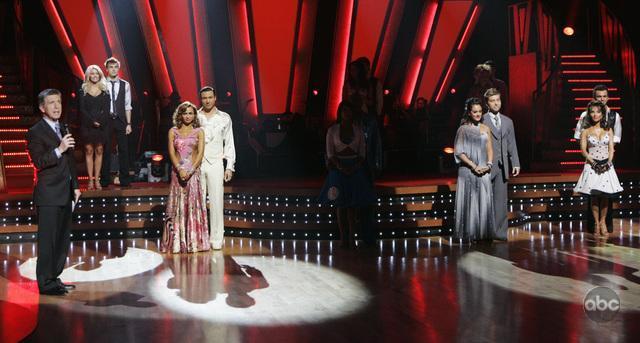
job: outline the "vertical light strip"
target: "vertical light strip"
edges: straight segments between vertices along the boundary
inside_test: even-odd
[[[125,57],[123,45],[120,36],[120,31],[118,28],[114,14],[110,5],[103,0],[97,0],[100,17],[102,18],[102,24],[108,45],[112,53],[112,55],[122,62],[121,67],[122,77],[131,81],[131,76],[130,69]],[[134,83],[130,82],[132,93],[135,94]],[[102,61],[96,61],[95,64],[102,65]]]
[[[471,27],[473,27],[475,23],[475,18],[477,11],[479,7],[478,5],[475,5],[469,20],[468,21],[462,37],[458,45],[457,50],[461,51],[464,44],[466,42],[466,38],[469,31]]]
[[[375,77],[382,81],[385,80],[393,50],[402,18],[403,11],[405,3],[405,0],[393,0],[391,7],[391,13],[389,13],[389,19],[383,34],[383,38],[379,53],[378,58],[373,67],[375,68],[374,73]]]
[[[463,50],[466,45],[467,41],[467,34],[475,25],[476,14],[479,8],[478,4],[474,5],[474,6],[470,17],[466,24],[466,27],[455,52],[456,56],[452,60],[446,73],[436,97],[435,102],[438,103],[441,99],[441,97],[445,89],[447,89],[449,82],[449,77],[453,68],[454,68],[456,62],[456,58],[462,55]]]
[[[334,45],[332,59],[332,64],[330,72],[327,106],[327,113],[326,117],[329,122],[335,121],[337,114],[337,109],[339,104],[342,100],[342,92],[344,84],[351,32],[351,27],[355,2],[354,0],[344,0],[339,2],[334,39]]]
[[[206,4],[204,0],[192,0],[193,16],[193,20],[195,28],[195,38],[198,54],[198,60],[200,80],[200,87],[207,85],[214,86],[214,72],[213,65],[214,63],[212,55],[210,31],[207,17]]]
[[[439,90],[437,95],[435,101],[437,104],[439,102],[443,91],[444,90],[448,80],[449,76],[454,65],[456,60],[455,56],[451,61]]]
[[[231,1],[228,3],[234,63],[237,88],[237,93],[238,107],[244,120],[254,120],[258,113],[257,100],[253,64],[252,53],[249,29],[248,14],[246,1]]]
[[[291,92],[292,96],[291,101],[291,111],[295,113],[305,113],[306,97],[308,93],[311,61],[314,39],[314,31],[316,23],[318,4],[318,0],[302,0],[302,6],[296,53],[297,55],[295,60],[294,77]]]
[[[162,97],[169,97],[173,91],[173,87],[167,64],[159,37],[157,28],[149,0],[133,1],[136,10],[139,18],[148,54],[151,61],[150,62],[157,89]]]
[[[407,70],[407,81],[403,84],[403,88],[401,92],[401,100],[403,105],[408,106],[410,105],[424,60],[426,49],[431,36],[432,28],[438,8],[438,1],[430,1],[423,9],[417,33],[408,63]]]
[[[77,56],[74,51],[70,39],[63,22],[52,0],[43,0],[44,7],[50,19],[52,25],[60,43],[72,73],[78,78],[83,79],[84,71]]]

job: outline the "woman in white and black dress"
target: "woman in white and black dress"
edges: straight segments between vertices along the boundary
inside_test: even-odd
[[[608,126],[607,121],[603,119],[607,109],[603,102],[591,101],[587,107],[587,113],[583,125],[584,129],[581,134],[580,144],[582,154],[586,160],[583,171],[574,189],[575,192],[591,195],[592,202],[591,210],[593,214],[595,225],[594,233],[596,237],[601,236],[607,239],[608,233],[606,223],[606,217],[609,210],[609,203],[607,198],[623,190],[612,163],[614,155],[614,134],[612,128]]]
[[[493,154],[490,129],[482,123],[483,109],[481,100],[477,98],[468,98],[465,103],[465,110],[460,126],[457,131],[455,140],[454,153],[455,160],[458,165],[458,174],[456,192],[455,238],[466,243],[481,240],[490,240],[494,238],[494,222],[492,186],[490,176]]]

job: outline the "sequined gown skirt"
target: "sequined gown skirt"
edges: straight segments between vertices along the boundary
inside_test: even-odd
[[[490,173],[485,174],[482,176],[476,176],[467,166],[460,166],[458,170],[458,176],[456,190],[456,195],[455,238],[465,241],[487,240],[495,237],[495,229],[493,209],[493,194]]]
[[[196,170],[193,174],[190,179],[185,182],[179,180],[175,170],[172,170],[170,190],[166,211],[163,236],[161,246],[161,252],[178,253],[205,251],[210,249],[206,207],[203,203],[201,192],[200,179],[200,171]]]

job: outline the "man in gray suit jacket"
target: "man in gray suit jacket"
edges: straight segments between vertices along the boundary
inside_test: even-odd
[[[496,239],[501,240],[507,240],[508,220],[508,192],[509,164],[511,164],[513,176],[517,176],[520,171],[520,167],[513,123],[511,119],[500,113],[501,105],[500,92],[494,88],[490,88],[485,92],[484,97],[490,111],[483,116],[483,123],[489,127],[492,133],[493,153],[493,165],[491,171],[491,176],[493,191],[495,222],[494,234]]]

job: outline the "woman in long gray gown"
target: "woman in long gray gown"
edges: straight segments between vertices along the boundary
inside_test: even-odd
[[[494,236],[493,196],[490,173],[493,157],[490,128],[482,123],[483,108],[480,98],[470,98],[465,101],[465,112],[456,134],[454,152],[455,161],[458,165],[458,174],[456,192],[455,238],[466,243],[481,240],[491,240]]]

